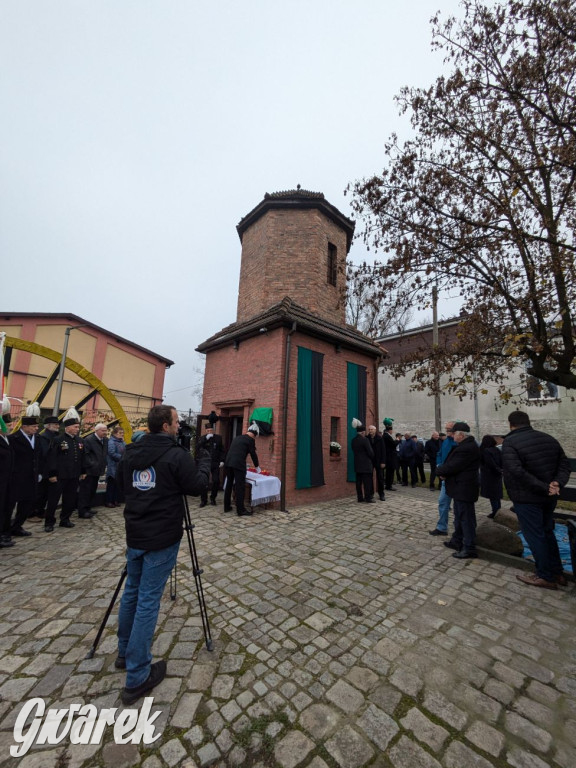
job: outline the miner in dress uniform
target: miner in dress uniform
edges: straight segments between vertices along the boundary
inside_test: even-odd
[[[79,437],[80,427],[80,417],[73,407],[66,413],[63,423],[65,432],[54,440],[54,447],[50,457],[49,480],[53,485],[54,489],[50,494],[46,514],[44,531],[52,533],[55,523],[55,514],[58,501],[61,495],[62,502],[59,527],[70,528],[75,527],[69,518],[76,507],[79,481],[85,478],[85,461],[83,440]]]

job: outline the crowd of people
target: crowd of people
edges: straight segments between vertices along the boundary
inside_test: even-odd
[[[97,512],[95,507],[99,478],[106,475],[106,489],[105,506],[119,507],[123,500],[116,483],[116,469],[125,449],[124,432],[120,426],[114,426],[108,438],[109,428],[105,423],[97,423],[89,435],[80,437],[80,417],[75,409],[69,409],[61,423],[56,416],[46,416],[41,426],[40,407],[35,403],[29,405],[19,424],[13,422],[8,411],[2,417],[6,431],[0,435],[0,549],[15,546],[15,538],[32,536],[29,524],[40,523],[46,533],[54,532],[58,507],[60,505],[58,526],[62,528],[72,528],[76,525],[71,519],[73,512],[77,510],[79,519],[90,520]]]
[[[358,503],[376,503],[375,493],[381,501],[385,501],[385,491],[395,491],[394,482],[414,488],[419,483],[428,484],[431,491],[439,490],[437,523],[429,535],[448,537],[450,510],[453,502],[453,531],[444,543],[456,559],[477,558],[475,504],[480,495],[490,501],[491,511],[487,517],[494,519],[501,508],[505,487],[536,565],[535,574],[520,573],[516,577],[525,584],[547,589],[554,589],[567,584],[554,531],[554,512],[561,490],[569,480],[570,466],[562,447],[554,437],[532,428],[528,414],[516,410],[508,416],[510,430],[507,435],[484,435],[480,443],[472,436],[469,425],[462,421],[447,421],[444,432],[433,431],[426,442],[412,432],[393,433],[393,419],[384,419],[384,432],[379,433],[374,425],[367,427],[356,419],[351,422],[357,433],[351,444],[354,457],[357,499]],[[424,467],[425,460],[430,464],[427,477]]]

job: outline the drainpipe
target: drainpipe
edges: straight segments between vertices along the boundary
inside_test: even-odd
[[[283,407],[281,459],[281,497],[280,501],[281,507],[281,511],[286,511],[286,455],[287,437],[288,415],[288,395],[291,353],[291,337],[297,328],[297,322],[294,320],[291,330],[287,333],[286,345]]]

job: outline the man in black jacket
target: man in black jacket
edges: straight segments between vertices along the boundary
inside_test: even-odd
[[[437,473],[440,478],[445,480],[446,493],[454,500],[454,531],[450,540],[443,543],[446,547],[457,550],[452,557],[463,559],[477,557],[476,544],[476,525],[475,506],[479,493],[479,479],[480,451],[474,437],[470,435],[470,427],[464,422],[456,422],[453,427],[453,436],[456,446],[441,465],[437,466]]]
[[[225,453],[221,436],[214,433],[213,426],[209,423],[205,423],[205,433],[201,438],[198,445],[199,450],[205,449],[209,454],[211,461],[211,484],[210,501],[211,505],[216,505],[216,499],[220,483],[220,470],[224,465],[224,461]],[[206,506],[208,497],[206,488],[201,494],[201,500],[200,507]]]
[[[386,425],[382,436],[384,449],[385,477],[385,489],[389,491],[396,491],[393,487],[394,475],[397,465],[398,458],[397,453],[397,444],[394,438],[392,425]]]
[[[48,470],[49,482],[55,486],[49,492],[44,531],[51,533],[54,529],[57,504],[61,494],[62,499],[59,526],[65,528],[73,528],[75,524],[70,519],[72,513],[77,506],[79,481],[84,478],[84,444],[79,435],[80,429],[80,422],[78,413],[73,409],[69,409],[64,419],[64,433],[54,439],[54,447],[49,456],[50,465]]]
[[[253,423],[248,429],[246,434],[240,435],[234,438],[231,443],[224,462],[226,474],[226,486],[224,496],[224,512],[232,511],[231,502],[232,486],[235,486],[236,507],[238,516],[252,516],[252,511],[246,509],[244,504],[247,456],[250,455],[256,471],[260,472],[259,462],[255,447],[255,437],[260,433],[257,425]]]
[[[384,485],[385,453],[383,438],[378,432],[375,426],[371,425],[368,429],[368,433],[367,437],[374,453],[373,464],[376,476],[377,485],[377,489],[380,501],[385,501]]]
[[[105,473],[108,459],[108,426],[103,423],[98,423],[94,428],[94,432],[84,439],[84,462],[85,478],[79,482],[78,505],[78,517],[82,519],[91,519],[95,514],[91,509],[94,503],[100,476]]]
[[[126,561],[127,577],[118,617],[118,656],[114,665],[120,669],[126,669],[126,684],[121,693],[122,702],[127,706],[145,695],[165,678],[167,663],[163,660],[152,664],[151,648],[159,611],[161,597],[167,580],[175,564],[183,532],[184,506],[183,494],[197,494],[204,489],[209,479],[210,463],[209,457],[199,457],[197,464],[189,453],[176,442],[179,425],[178,413],[172,406],[160,405],[152,408],[148,415],[149,434],[144,435],[139,441],[128,446],[118,466],[116,480],[125,497]]]
[[[502,453],[504,482],[525,538],[535,560],[536,574],[517,574],[516,578],[529,585],[554,590],[560,585],[565,586],[567,582],[563,569],[558,546],[554,531],[555,526],[553,514],[561,488],[565,486],[570,476],[570,465],[561,446],[555,438],[545,433],[534,430],[531,426],[528,414],[516,410],[509,415],[510,432],[504,439]]]
[[[37,440],[38,424],[38,417],[26,415],[22,419],[21,426],[19,430],[9,435],[8,439],[13,453],[13,466],[10,481],[10,508],[15,510],[14,518],[11,523],[11,536],[30,537],[31,532],[23,528],[23,524],[29,518],[33,516],[35,511],[36,491],[39,473],[40,448]]]
[[[436,489],[435,485],[436,473],[437,458],[441,445],[438,431],[433,431],[430,439],[426,442],[424,448],[426,456],[427,455],[430,466],[430,472],[429,485],[431,492]]]
[[[43,521],[45,518],[46,507],[50,493],[56,494],[57,486],[49,482],[49,470],[51,463],[51,452],[54,447],[54,441],[59,435],[60,424],[58,418],[54,416],[47,416],[44,420],[44,429],[37,436],[40,451],[39,466],[40,479],[37,488],[36,511],[37,521]]]
[[[352,420],[358,434],[351,440],[351,446],[354,456],[354,468],[356,475],[356,484],[357,498],[358,502],[375,503],[373,496],[374,495],[373,480],[373,467],[374,453],[369,441],[366,436],[366,430],[365,426],[358,422],[356,426],[357,420]]]

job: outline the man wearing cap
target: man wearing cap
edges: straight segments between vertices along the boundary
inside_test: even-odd
[[[470,426],[464,422],[456,422],[453,427],[453,435],[456,446],[445,461],[437,467],[437,474],[446,482],[446,492],[454,501],[454,531],[450,540],[443,543],[446,547],[456,550],[452,556],[459,559],[477,558],[476,543],[476,525],[475,506],[479,493],[479,481],[480,451],[475,439],[470,433]]]
[[[373,471],[374,453],[366,434],[366,427],[358,420],[354,419],[352,424],[355,428],[357,433],[351,442],[351,446],[354,456],[354,469],[356,476],[356,485],[357,499],[359,503],[374,503]]]
[[[59,527],[70,528],[75,527],[69,518],[77,505],[78,489],[79,480],[85,478],[84,461],[84,446],[83,441],[79,436],[80,428],[79,415],[71,408],[67,413],[64,420],[64,433],[54,439],[54,449],[50,457],[49,481],[57,486],[57,490],[49,499],[45,521],[45,531],[49,533],[53,532],[55,523],[55,515],[58,499],[62,496],[62,502]]]
[[[39,474],[39,464],[40,450],[36,435],[38,431],[39,419],[34,406],[29,406],[22,420],[20,429],[8,437],[13,454],[13,460],[12,475],[10,481],[10,507],[11,513],[16,507],[15,516],[11,523],[10,536],[23,537],[31,536],[31,532],[23,528],[23,523],[30,517],[34,516],[35,508],[36,490]]]
[[[554,532],[555,524],[553,515],[561,489],[568,481],[570,474],[570,464],[559,442],[552,435],[532,429],[528,414],[521,411],[514,411],[508,417],[511,432],[505,437],[502,449],[503,477],[509,497],[512,501],[524,536],[534,557],[536,573],[519,573],[515,578],[528,585],[553,590],[557,590],[557,585],[566,586],[567,580],[564,574],[557,541]]]
[[[220,470],[224,465],[224,461],[225,453],[221,436],[214,433],[213,424],[207,423],[204,425],[205,433],[201,438],[199,442],[199,450],[204,449],[209,453],[211,462],[211,484],[210,501],[211,505],[216,505],[216,499],[220,483]],[[200,507],[206,506],[208,498],[207,487],[201,493],[201,500]]]
[[[245,508],[244,504],[247,456],[250,455],[256,471],[260,473],[259,461],[255,448],[255,439],[259,432],[258,426],[252,423],[245,434],[235,437],[232,441],[224,462],[226,477],[226,485],[224,495],[224,512],[232,511],[231,503],[232,485],[235,485],[236,507],[238,516],[252,516],[252,511]]]
[[[48,500],[50,493],[56,490],[54,485],[49,482],[48,475],[50,463],[50,453],[54,446],[54,439],[59,435],[60,424],[57,416],[47,416],[44,420],[44,429],[38,433],[37,438],[40,453],[39,458],[39,481],[37,486],[36,499],[36,517],[30,519],[38,521],[44,521]]]
[[[83,519],[89,519],[96,514],[90,510],[94,503],[100,476],[105,473],[108,459],[108,426],[104,423],[97,423],[94,428],[94,432],[83,440],[84,446],[84,463],[85,477],[79,482],[78,503],[78,518]]]

